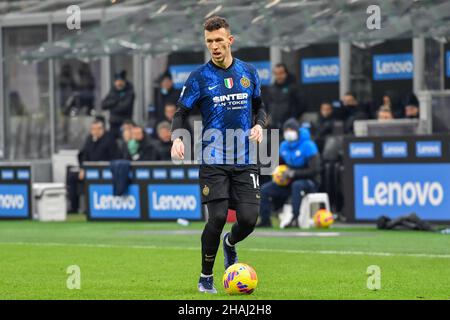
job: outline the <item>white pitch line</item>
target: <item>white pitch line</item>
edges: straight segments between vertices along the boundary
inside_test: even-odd
[[[450,254],[438,254],[416,253],[400,253],[378,252],[350,251],[326,250],[305,250],[283,249],[250,248],[242,248],[241,251],[260,252],[287,253],[292,254],[310,254],[333,255],[346,255],[369,256],[400,257],[400,256],[418,258],[431,258],[450,259]],[[109,248],[146,249],[150,250],[155,249],[180,250],[186,250],[199,251],[198,247],[155,246],[149,245],[117,245],[103,244],[73,243],[64,243],[44,242],[40,243],[36,242],[0,242],[0,245],[30,246],[53,247],[77,247],[100,248]]]

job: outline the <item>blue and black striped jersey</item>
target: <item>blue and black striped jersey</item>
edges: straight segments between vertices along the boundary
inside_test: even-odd
[[[256,101],[261,101],[261,94],[260,81],[256,70],[253,66],[234,57],[232,64],[226,69],[220,68],[210,61],[191,73],[182,90],[178,103],[181,108],[191,109],[195,107],[199,107],[202,117],[202,157],[203,163],[216,164],[246,164],[253,163],[249,158],[249,151],[251,147],[248,140],[250,130],[253,126],[253,112],[252,104]]]

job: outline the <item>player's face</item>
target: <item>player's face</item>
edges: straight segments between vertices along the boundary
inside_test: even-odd
[[[211,55],[213,61],[217,63],[223,63],[226,58],[230,55],[231,51],[231,46],[234,40],[233,36],[224,28],[220,28],[220,29],[212,31],[205,30],[205,39],[206,45]]]

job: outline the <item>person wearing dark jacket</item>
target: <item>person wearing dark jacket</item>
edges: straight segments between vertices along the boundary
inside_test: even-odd
[[[164,121],[159,123],[156,129],[158,138],[154,144],[154,149],[155,155],[154,160],[159,161],[171,161],[171,149],[172,145],[171,138],[171,125],[168,121]]]
[[[365,106],[359,103],[354,93],[348,92],[342,97],[342,107],[336,110],[336,118],[344,121],[344,134],[352,134],[354,131],[354,121],[359,120],[368,119],[367,111]]]
[[[386,107],[390,109],[392,113],[395,118],[401,118],[404,116],[404,112],[401,99],[399,95],[396,91],[391,90],[387,90],[389,91],[386,91],[383,97],[383,102],[380,108],[382,107]]]
[[[150,137],[146,133],[143,128],[138,126],[134,126],[131,130],[131,139],[127,143],[127,149],[128,153],[126,159],[134,161],[150,161],[154,160],[154,149]]]
[[[121,136],[120,128],[124,121],[128,119],[132,119],[133,113],[133,108],[135,96],[134,90],[132,85],[126,78],[126,71],[122,71],[115,74],[114,80],[114,84],[107,96],[105,98],[102,103],[102,110],[110,110],[110,130],[114,138],[117,139]]]
[[[321,163],[320,154],[316,144],[311,139],[309,130],[306,128],[299,128],[299,124],[296,119],[292,118],[287,120],[283,126],[284,140],[280,146],[280,163],[286,164],[289,169],[284,172],[285,178],[291,180],[290,184],[286,186],[281,186],[272,181],[264,184],[261,188],[260,222],[257,227],[272,227],[270,219],[272,203],[277,208],[281,208],[290,196],[292,197],[293,214],[293,218],[287,227],[298,227],[298,219],[300,211],[300,206],[303,194],[317,191],[321,182]]]
[[[171,74],[169,72],[165,72],[165,73],[161,75],[159,84],[160,88],[155,98],[156,116],[157,119],[161,119],[165,117],[165,109],[164,111],[166,105],[171,104],[176,105],[177,102],[180,96],[181,91],[175,88],[173,83]]]
[[[320,108],[319,119],[317,124],[316,137],[316,141],[320,151],[324,150],[323,149],[326,137],[333,133],[334,124],[333,111],[333,107],[330,102],[326,101],[321,104]]]
[[[305,100],[302,96],[296,83],[295,77],[288,72],[287,68],[284,64],[280,63],[273,68],[274,82],[269,88],[266,101],[270,117],[270,127],[280,129],[285,121],[289,118],[293,117],[299,119],[306,109],[306,105]]]
[[[410,93],[405,97],[404,102],[404,113],[406,118],[411,119],[419,119],[420,115],[419,102],[417,97],[414,93]]]
[[[69,212],[78,212],[79,206],[79,184],[85,179],[85,172],[82,165],[86,162],[105,161],[112,161],[118,157],[118,151],[116,142],[110,134],[105,129],[104,122],[96,118],[91,125],[90,130],[90,134],[86,140],[84,145],[78,154],[78,158],[80,166],[80,170],[69,171],[67,178],[67,185],[70,203],[70,207]]]

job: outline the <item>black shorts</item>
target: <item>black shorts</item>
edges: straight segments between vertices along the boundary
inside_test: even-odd
[[[229,207],[233,209],[236,208],[236,203],[243,203],[260,204],[259,167],[255,165],[237,166],[231,165],[200,165],[200,185],[202,197],[202,203],[204,204],[210,201],[224,199],[229,199]]]

